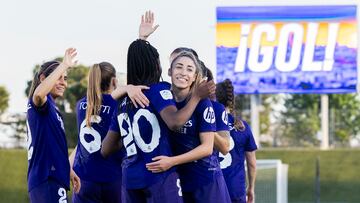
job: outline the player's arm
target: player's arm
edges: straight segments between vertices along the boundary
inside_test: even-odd
[[[111,130],[109,130],[107,134],[102,143],[101,152],[102,156],[106,158],[117,151],[121,149],[122,145],[121,138],[120,134]]]
[[[44,75],[39,75],[41,82],[36,88],[32,97],[32,100],[35,106],[39,107],[44,105],[47,99],[47,97],[46,97],[54,86],[57,81],[65,71],[72,67],[76,65],[76,61],[74,61],[74,59],[77,54],[76,49],[72,48],[70,48],[66,50],[63,61],[60,64],[48,77],[44,77]]]
[[[161,118],[162,118],[168,127],[168,128],[172,130],[176,130],[182,127],[189,119],[193,113],[197,106],[200,100],[206,98],[211,94],[215,92],[215,83],[212,81],[208,81],[210,82],[203,81],[196,87],[190,99],[187,103],[185,107],[184,107],[179,110],[174,106],[168,106],[163,109],[160,113]]]
[[[79,192],[81,187],[81,183],[80,179],[77,175],[73,169],[73,166],[76,152],[77,148],[77,145],[74,150],[72,152],[69,157],[70,169],[70,179],[73,186],[73,189],[75,193],[77,193]]]
[[[126,95],[126,93],[136,108],[138,108],[138,104],[139,105],[143,108],[144,108],[149,105],[149,101],[147,97],[143,94],[142,90],[147,89],[149,89],[149,87],[145,86],[140,86],[142,85],[137,86],[131,85],[127,85],[123,86],[120,86],[115,89],[111,94],[112,97],[116,100]]]
[[[152,158],[153,162],[151,163],[146,164],[147,169],[155,173],[157,173],[165,171],[174,166],[194,161],[211,155],[213,151],[214,139],[214,132],[203,132],[201,133],[200,134],[200,138],[201,144],[195,148],[191,150],[190,151],[180,155],[171,157],[165,156],[159,156]]]
[[[246,195],[247,193],[247,203],[251,203],[254,202],[254,191],[255,187],[256,171],[256,158],[255,151],[249,151],[245,153],[245,154],[247,166],[248,180],[248,185]]]
[[[230,148],[230,135],[229,131],[223,130],[221,131],[219,131],[215,132],[214,141],[214,147],[224,155],[228,153]]]

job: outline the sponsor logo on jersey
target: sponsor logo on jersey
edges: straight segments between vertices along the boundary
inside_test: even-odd
[[[228,124],[228,116],[226,112],[227,111],[223,111],[222,116],[222,120],[227,126]]]
[[[211,123],[215,123],[215,115],[214,111],[212,107],[208,107],[204,110],[203,117],[206,122],[213,124]]]

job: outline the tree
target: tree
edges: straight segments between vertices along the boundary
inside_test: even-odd
[[[320,131],[320,123],[321,119],[320,114],[320,95],[308,94],[295,94],[293,95],[289,95],[285,100],[285,111],[281,112],[280,125],[277,132],[281,138],[283,142],[293,146],[318,146],[320,143],[316,136]],[[329,94],[329,112],[330,144],[335,145],[348,146],[352,136],[355,136],[360,133],[360,100],[356,94]]]
[[[8,108],[9,104],[8,105],[9,99],[9,94],[5,87],[4,86],[0,86],[0,115],[5,112],[6,109]]]
[[[332,135],[331,140],[332,144],[338,145],[347,146],[351,137],[355,136],[360,133],[360,111],[359,113],[360,105],[360,101],[357,94],[333,94],[329,96],[330,119],[330,135]]]
[[[296,146],[315,146],[319,145],[319,141],[316,136],[320,129],[320,119],[319,115],[320,101],[320,96],[312,94],[294,94],[292,95],[288,95],[285,99],[285,108],[287,109],[281,112],[280,120],[280,124],[277,131],[279,139],[280,138],[283,145]]]
[[[276,100],[276,95],[272,95],[268,94],[266,95],[261,95],[260,98],[261,103],[260,110],[260,134],[267,134],[269,133],[270,121],[270,113],[272,109],[272,101]],[[243,95],[239,94],[235,96],[235,110],[237,114],[251,125],[250,118],[250,108],[251,110],[250,101],[250,95],[246,94],[247,95]]]

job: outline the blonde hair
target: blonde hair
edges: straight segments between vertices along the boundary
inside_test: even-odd
[[[190,92],[188,95],[187,100],[190,98],[195,88],[193,87],[197,87],[200,83],[203,76],[202,75],[202,69],[198,59],[192,52],[188,51],[181,51],[171,62],[171,68],[170,66],[171,70],[175,64],[175,60],[176,61],[180,58],[185,57],[190,58],[194,63],[196,69],[195,72],[196,75],[195,80],[191,85],[190,88]]]
[[[86,120],[86,125],[87,127],[91,127],[91,116],[94,115],[99,115],[102,103],[102,93],[108,91],[110,87],[111,79],[114,77],[116,77],[116,73],[115,69],[112,64],[111,64],[107,62],[103,62],[99,64],[94,64],[90,69],[88,77],[87,99]]]

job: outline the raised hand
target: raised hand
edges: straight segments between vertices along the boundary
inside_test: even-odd
[[[65,53],[62,63],[67,67],[72,67],[76,66],[77,62],[77,60],[75,60],[75,58],[77,54],[77,50],[74,48],[68,48]]]
[[[137,109],[138,106],[136,105],[140,105],[143,109],[144,107],[149,105],[149,101],[145,95],[143,94],[142,90],[145,89],[149,89],[149,87],[145,86],[140,86],[142,85],[137,86],[131,85],[127,85],[127,89],[126,91],[128,96],[131,100],[133,104]]]
[[[143,40],[146,40],[159,26],[160,25],[155,25],[154,27],[154,13],[150,11],[146,11],[145,15],[142,15],[141,19],[141,23],[139,29],[139,38]]]
[[[204,80],[201,82],[195,87],[194,94],[193,96],[196,96],[202,99],[207,98],[212,94],[216,94],[215,93],[216,86],[213,80],[206,82],[208,81]]]

